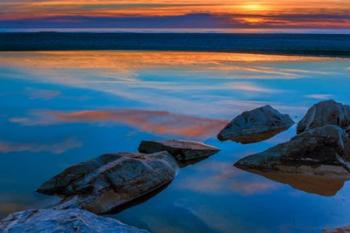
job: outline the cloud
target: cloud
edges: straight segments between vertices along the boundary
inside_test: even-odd
[[[18,142],[0,141],[0,153],[26,152],[31,152],[35,153],[44,152],[49,152],[55,154],[61,154],[69,150],[81,147],[82,143],[78,140],[73,138],[69,138],[60,142],[50,144],[36,143],[26,143]]]
[[[49,111],[37,111],[33,113],[31,117],[17,118],[11,118],[10,122],[29,126],[32,125],[45,125],[65,123],[102,123],[113,122],[125,124],[147,132],[158,134],[176,135],[179,136],[195,138],[208,138],[216,135],[228,122],[224,120],[204,118],[186,115],[177,114],[163,111],[156,111],[133,109],[120,109],[122,110],[81,111],[71,112]]]
[[[104,16],[106,15],[94,16],[86,16],[76,15],[70,16],[64,15],[39,17],[33,18],[29,17],[24,19],[0,19],[0,28],[95,28],[132,28],[136,29],[145,28],[162,28],[173,29],[171,28],[192,29],[210,28],[217,29],[273,29],[286,29],[290,28],[295,29],[350,29],[350,16],[346,11],[333,13],[309,12],[297,14],[288,12],[284,14],[255,14],[237,13],[233,14],[227,13],[222,14],[212,13],[187,13],[179,15],[150,15],[144,16],[132,15]]]
[[[260,0],[252,2],[247,0],[224,0],[220,1],[208,0],[181,0],[174,2],[167,0],[125,0],[119,1],[101,0],[95,1],[81,0],[77,1],[67,0],[57,1],[45,0],[41,1],[25,0],[10,1],[4,0],[0,2],[1,27],[16,27],[20,28],[35,27],[68,28],[72,27],[103,28],[109,27],[114,28],[228,28],[343,28],[349,28],[350,17],[348,13],[350,9],[348,2],[336,0],[281,0],[277,2],[272,0]]]

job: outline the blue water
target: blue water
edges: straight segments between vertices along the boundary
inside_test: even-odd
[[[0,52],[0,213],[2,217],[12,212],[29,208],[44,207],[54,202],[55,198],[37,194],[35,190],[40,184],[70,165],[93,158],[106,152],[136,151],[140,141],[144,139],[192,139],[206,142],[222,149],[220,153],[198,163],[181,169],[176,178],[166,189],[144,202],[117,213],[112,216],[129,224],[148,229],[152,232],[223,232],[263,232],[320,232],[324,227],[350,225],[350,188],[347,182],[338,186],[327,185],[328,180],[315,185],[305,182],[294,188],[289,183],[283,183],[233,168],[233,163],[244,156],[264,150],[278,143],[286,141],[295,134],[295,127],[267,141],[248,145],[242,145],[231,142],[220,143],[215,136],[223,124],[241,112],[266,104],[270,104],[281,111],[289,114],[297,121],[313,103],[325,99],[332,98],[344,103],[350,103],[349,81],[350,73],[350,58],[261,55],[239,53],[132,51],[63,51],[57,52]]]

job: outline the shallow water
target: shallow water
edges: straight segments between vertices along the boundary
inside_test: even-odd
[[[221,148],[221,152],[203,161],[181,169],[176,178],[165,190],[144,202],[113,215],[126,223],[161,233],[205,232],[319,232],[326,226],[350,225],[350,187],[348,183],[325,180],[292,179],[284,177],[272,177],[275,181],[258,175],[242,171],[232,166],[235,161],[247,155],[264,150],[280,142],[286,141],[295,134],[295,127],[266,141],[248,145],[242,145],[231,142],[220,143],[214,136],[226,122],[242,111],[269,104],[299,121],[309,106],[323,99],[333,98],[341,102],[350,103],[350,59],[337,58],[260,55],[233,53],[181,52],[92,51],[88,52],[69,51],[65,52],[0,52],[0,213],[2,217],[13,211],[46,206],[56,199],[35,193],[35,189],[42,183],[68,166],[97,156],[105,152],[136,151],[140,141],[144,139],[167,139],[171,138],[200,140]]]

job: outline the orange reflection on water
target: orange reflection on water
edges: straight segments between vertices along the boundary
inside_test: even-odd
[[[228,122],[224,120],[204,118],[186,115],[182,115],[163,111],[137,110],[138,109],[125,109],[121,110],[88,111],[67,112],[53,111],[44,111],[36,112],[36,118],[14,118],[10,119],[11,122],[26,125],[46,125],[71,122],[116,122],[125,124],[134,127],[143,131],[159,134],[167,134],[195,138],[208,138],[216,135]]]
[[[284,55],[265,55],[261,54],[212,52],[177,52],[143,51],[51,51],[49,52],[4,52],[0,54],[0,65],[2,66],[35,70],[42,72],[47,71],[48,75],[65,70],[98,70],[115,76],[119,78],[127,78],[134,77],[136,73],[143,70],[154,69],[178,68],[190,70],[194,72],[212,71],[228,73],[229,72],[257,72],[261,74],[277,75],[283,78],[293,78],[307,71],[283,68],[269,67],[273,63],[330,61],[332,58],[318,57],[288,56]]]

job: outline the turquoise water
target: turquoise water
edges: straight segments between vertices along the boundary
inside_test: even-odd
[[[292,181],[279,177],[273,180],[234,168],[233,163],[244,156],[264,150],[276,144],[287,140],[295,134],[295,127],[266,141],[248,145],[242,145],[231,142],[220,143],[215,136],[224,124],[242,111],[269,104],[298,121],[312,104],[324,99],[332,98],[344,103],[350,103],[350,59],[338,58],[261,55],[232,53],[179,52],[93,51],[89,52],[68,51],[64,52],[0,52],[0,213],[2,217],[14,211],[30,208],[45,207],[57,199],[35,193],[35,189],[43,182],[70,165],[93,158],[103,153],[123,151],[136,151],[140,141],[144,139],[188,139],[199,140],[220,147],[222,151],[206,160],[181,169],[176,178],[166,189],[147,200],[113,215],[126,223],[148,229],[152,232],[239,232],[320,232],[324,227],[350,225],[350,188],[347,182],[339,181],[300,179]]]

